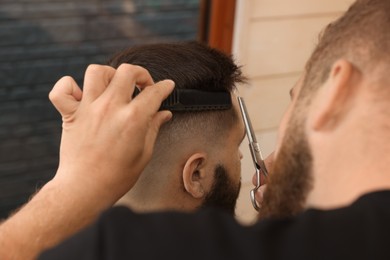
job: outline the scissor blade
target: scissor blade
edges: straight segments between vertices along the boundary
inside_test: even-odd
[[[243,99],[240,97],[238,97],[239,105],[242,112],[243,119],[245,126],[245,128],[249,142],[252,143],[257,143],[256,135],[255,135],[250,119],[249,120],[247,109]]]
[[[250,150],[254,164],[255,168],[258,169],[262,170],[265,176],[268,177],[268,172],[264,163],[262,155],[259,146],[256,139],[256,135],[255,134],[250,120],[248,114],[244,100],[240,97],[238,97],[238,100],[239,104],[242,114],[249,143]]]
[[[265,165],[264,160],[262,160],[259,162],[259,166],[265,177],[268,177],[268,171]]]

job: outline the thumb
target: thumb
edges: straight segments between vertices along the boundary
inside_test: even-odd
[[[72,77],[66,76],[58,81],[54,86],[49,95],[50,100],[54,106],[62,116],[64,118],[72,116],[77,109],[80,103],[82,96],[82,92]]]

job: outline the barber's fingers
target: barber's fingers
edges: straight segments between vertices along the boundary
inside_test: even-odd
[[[83,102],[88,102],[88,103],[92,102],[98,98],[104,92],[114,76],[117,70],[109,66],[97,65],[93,64],[89,65],[85,73],[83,91]]]
[[[158,111],[161,104],[168,96],[172,91],[174,87],[174,82],[170,80],[163,80],[152,86],[147,87],[135,98],[128,104],[129,108],[128,110],[133,119],[131,120],[134,122],[136,121],[149,120],[149,122],[144,122],[148,125],[145,138],[145,144],[144,149],[146,154],[151,154],[152,152],[157,135],[162,124],[166,122],[171,119],[172,115],[170,111]]]
[[[261,184],[262,186],[266,184],[268,182],[268,178],[266,176],[261,169],[260,180],[261,178]],[[267,169],[268,171],[268,168]]]
[[[259,206],[260,205],[261,205],[263,201],[264,197],[264,195],[267,185],[262,185],[262,186],[258,188],[255,194],[255,198]]]
[[[264,195],[264,194],[266,190],[269,176],[267,179],[265,175],[262,171],[260,175],[262,185],[258,188],[255,194],[255,198],[258,204],[260,205],[263,203]],[[274,159],[274,152],[273,152],[265,158],[264,162],[266,167],[268,171],[268,175],[271,175],[272,175]],[[256,183],[257,183],[256,176],[254,176],[253,182]]]
[[[105,93],[109,98],[112,102],[121,103],[125,102],[129,102],[134,91],[135,85],[141,88],[154,84],[153,80],[151,76],[147,70],[139,66],[128,64],[121,64],[117,69]]]
[[[144,89],[137,97],[133,99],[131,103],[130,103],[132,107],[137,107],[141,109],[143,114],[148,116],[153,115],[157,112],[160,107],[162,102],[166,99],[173,90],[174,86],[174,82],[171,80],[164,80],[159,82],[152,86],[146,87]]]
[[[79,105],[83,95],[81,90],[77,84],[72,77],[65,76],[56,83],[53,88],[49,94],[49,98],[52,103],[62,116],[64,118],[72,116],[77,109]]]
[[[262,186],[268,183],[269,180],[268,179],[272,173],[273,169],[274,157],[274,152],[273,152],[267,156],[264,160],[264,163],[266,168],[268,172],[268,175],[266,175],[260,168],[260,180],[261,186]],[[255,186],[257,183],[257,179],[255,174],[253,177],[253,182]]]

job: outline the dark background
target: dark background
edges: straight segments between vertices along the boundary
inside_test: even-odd
[[[84,71],[89,63],[105,63],[112,54],[126,47],[136,44],[169,41],[196,40],[197,34],[199,11],[199,0],[82,0],[1,0],[0,7],[0,218],[4,218],[26,201],[33,193],[54,176],[58,163],[58,153],[61,129],[61,118],[48,100],[47,96],[54,83],[62,76],[71,75],[81,85]]]

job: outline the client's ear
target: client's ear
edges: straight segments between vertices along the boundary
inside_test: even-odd
[[[205,196],[205,188],[203,185],[203,178],[205,175],[205,162],[207,158],[206,153],[195,153],[189,157],[184,166],[183,171],[183,181],[185,190],[195,198],[199,199]]]
[[[318,101],[316,105],[315,110],[309,120],[311,126],[313,130],[327,129],[331,129],[337,125],[348,110],[349,102],[348,102],[353,94],[353,92],[356,88],[353,76],[355,74],[356,70],[349,61],[341,59],[335,62],[332,67],[327,80],[319,94],[316,100]]]

